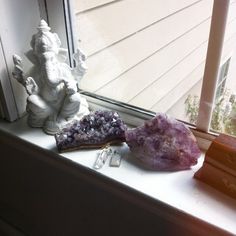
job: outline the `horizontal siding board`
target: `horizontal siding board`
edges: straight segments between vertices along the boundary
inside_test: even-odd
[[[73,5],[75,14],[77,14],[84,11],[87,11],[94,8],[104,6],[106,4],[113,3],[117,1],[120,1],[118,0],[73,0]]]
[[[208,21],[186,34],[180,38],[176,41],[164,48],[160,51],[142,63],[141,64],[107,85],[103,88],[96,92],[102,95],[126,102],[133,98],[137,93],[145,87],[149,85],[159,77],[180,61],[207,39],[209,28],[210,21]],[[114,88],[116,88],[114,92]]]
[[[204,70],[205,63],[203,61],[190,75],[185,78],[172,90],[157,103],[150,108],[150,110],[154,111],[165,112],[171,108],[181,96],[182,95],[183,95],[193,87],[202,77]]]
[[[229,7],[228,20],[227,18],[228,22],[229,22],[233,20],[236,16],[235,12],[236,14],[236,1],[234,2],[232,2]]]
[[[206,55],[207,46],[207,42],[203,44],[196,50],[184,60],[181,62],[171,70],[148,87],[143,91],[134,97],[129,103],[143,108],[150,109],[156,102],[160,100],[174,88],[186,77],[193,71],[194,67],[204,60]]]
[[[165,112],[169,115],[176,118],[177,119],[184,121],[189,122],[189,118],[186,116],[185,103],[186,100],[189,94],[192,94],[193,96],[198,95],[198,97],[201,92],[202,82],[202,80],[201,80],[197,83],[183,96],[168,110]]]
[[[105,7],[82,13],[77,16],[77,20],[78,34],[81,41],[81,47],[90,55],[107,47],[148,26],[159,20],[168,16],[184,8],[189,6],[192,8],[191,4],[195,3],[200,6],[199,11],[193,11],[192,18],[197,16],[196,12],[202,13],[200,12],[212,4],[212,0],[201,0],[200,2],[196,0],[182,0],[178,1],[168,0],[149,0],[147,5],[147,0],[129,0],[127,1],[119,1],[113,4],[111,4]]]
[[[140,92],[144,88],[150,86],[157,78],[156,74],[161,73],[159,68],[164,66],[167,70],[172,67],[176,60],[181,60],[181,58],[177,59],[183,52],[187,54],[190,50],[190,48],[186,49],[186,45],[191,45],[191,39],[195,39],[197,44],[201,40],[200,35],[207,37],[207,33],[203,34],[203,29],[198,29],[199,31],[193,35],[190,34],[188,41],[183,41],[176,45],[175,50],[171,51],[172,49],[171,47],[168,53],[165,48],[163,53],[160,52],[152,58],[142,63],[142,64],[123,75],[121,77],[107,85],[103,88],[98,91],[98,93],[104,96],[107,96],[120,101],[127,102],[135,96],[140,93],[140,98],[136,98],[136,102],[132,101],[131,100],[131,104],[141,106],[144,102],[145,97],[151,92]],[[230,37],[234,33],[236,29],[235,27],[229,27],[232,29],[226,33],[226,39]],[[198,64],[196,59],[194,63],[192,60],[192,69]],[[199,60],[200,62],[206,53],[202,53]],[[173,54],[170,61],[170,59],[166,58],[166,55],[170,55]],[[191,71],[191,65],[186,72]],[[180,48],[184,46],[185,47],[183,50]],[[156,68],[155,64],[160,65]],[[172,65],[170,63],[173,58]],[[209,27],[205,27],[205,31],[206,29]],[[163,92],[164,90],[160,87]],[[137,99],[139,101],[137,104]],[[131,86],[132,90],[130,91]],[[231,24],[235,22],[233,21]],[[165,73],[164,71],[161,72]]]
[[[198,68],[191,73],[191,74],[181,81],[179,85],[178,85],[163,97],[163,98],[150,108],[151,110],[156,111],[160,111],[165,112],[171,108],[181,97],[180,95],[183,95],[189,91],[194,85],[200,81],[203,75],[205,62],[198,66]],[[222,58],[228,57],[228,55],[235,46],[236,38],[236,34],[233,34],[225,43],[225,49],[223,53]]]
[[[132,16],[132,21],[127,21],[123,14],[128,14],[129,8],[125,9],[120,16],[120,21],[117,20],[117,16],[112,13],[111,9],[118,9],[118,13],[128,3],[130,7],[136,1],[136,5],[141,6],[145,2],[135,0],[127,0],[102,6],[102,1],[94,1],[101,3],[100,7],[91,10],[77,15],[77,20],[79,24],[79,35],[82,41],[81,46],[90,55],[87,60],[89,68],[88,73],[81,82],[81,88],[108,97],[148,109],[170,109],[182,95],[190,89],[200,80],[203,75],[203,71],[202,66],[206,52],[207,41],[209,30],[210,17],[212,8],[212,0],[193,1],[191,2],[181,1],[177,3],[184,3],[191,6],[181,11],[175,10],[177,13],[170,16],[162,12],[153,19],[151,13],[147,18],[144,11],[141,19],[136,20],[135,25],[133,25],[136,15]],[[230,39],[236,30],[235,23],[236,0],[231,3],[228,20],[229,24],[226,33],[226,39]],[[224,54],[229,53],[233,43],[224,47]],[[166,18],[160,21],[162,13]],[[152,5],[157,1],[150,1]],[[194,50],[190,55],[189,53]]]
[[[177,85],[189,72],[192,68],[200,62],[204,60],[206,53],[207,45],[207,41],[199,49],[195,51],[184,60],[175,67],[168,73],[164,75],[164,76],[154,83],[150,85],[144,91],[140,93],[134,98],[129,101],[130,104],[148,109],[152,107],[153,103],[155,103],[163,97]],[[225,35],[226,41],[223,51],[223,54],[229,53],[234,47],[233,45],[228,43],[228,41],[232,41],[231,36],[232,38],[236,31],[235,25],[231,25],[235,22],[233,21],[230,25],[231,30]],[[155,97],[155,100],[152,98]]]
[[[221,62],[221,64],[225,62],[229,57],[231,57],[233,52],[235,52],[236,46],[236,32],[235,30],[234,34],[232,34],[224,45],[223,50]]]
[[[102,52],[87,59],[89,69],[87,74],[81,82],[81,88],[93,92],[95,91],[123,73],[138,64],[143,60],[151,55],[156,51],[165,46],[174,39],[179,37],[187,32],[192,27],[194,27],[209,17],[209,11],[205,6],[200,16],[192,18],[191,22],[185,20],[191,16],[196,9],[195,6],[192,10],[188,9],[173,16],[146,29],[138,34],[136,34]],[[198,33],[200,38],[204,37],[205,40],[208,36],[209,26],[210,19],[208,22],[204,22],[199,28],[201,28]]]

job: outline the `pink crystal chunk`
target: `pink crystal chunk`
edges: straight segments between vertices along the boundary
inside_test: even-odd
[[[126,141],[131,151],[147,168],[155,170],[172,171],[188,169],[193,165],[197,164],[197,160],[201,153],[194,136],[189,129],[182,123],[166,115],[167,114],[158,113],[154,118],[144,123],[144,125],[140,127],[126,131]]]

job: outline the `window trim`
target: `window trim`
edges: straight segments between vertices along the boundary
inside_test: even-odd
[[[62,47],[68,49],[68,62],[72,67],[74,64],[73,59],[73,55],[75,51],[76,45],[75,46],[76,42],[75,38],[73,38],[74,32],[72,32],[73,26],[72,13],[71,15],[70,8],[71,2],[68,0],[57,0],[53,1],[47,0],[38,0],[39,5],[40,17],[47,21],[53,32],[55,32],[58,34],[62,44]]]
[[[2,42],[0,36],[0,65],[2,65],[3,69],[5,66],[6,70],[1,70],[0,75],[0,108],[0,117],[3,118],[8,119],[6,120],[12,121],[16,120],[18,117],[18,113],[14,95],[10,79],[9,71],[7,67],[6,61],[3,48]]]
[[[215,96],[217,85],[218,76],[223,47],[224,42],[224,38],[227,21],[228,12],[230,0],[214,0],[210,32],[208,46],[206,61],[202,87],[200,101],[199,112],[196,124],[197,129],[205,132],[209,132],[212,114],[214,101],[215,101]]]

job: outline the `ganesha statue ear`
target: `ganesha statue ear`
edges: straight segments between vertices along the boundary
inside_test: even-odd
[[[86,70],[82,70],[85,66],[85,58],[76,60],[78,61],[77,67],[72,69],[65,62],[67,55],[67,49],[61,48],[61,42],[57,34],[50,32],[50,28],[44,20],[41,20],[38,28],[38,32],[32,36],[32,39],[30,43],[32,49],[26,53],[27,58],[34,64],[28,73],[24,72],[21,58],[15,54],[13,57],[14,68],[13,77],[24,86],[28,95],[27,101],[28,123],[31,127],[42,127],[45,132],[49,134],[55,134],[65,125],[75,119],[78,119],[89,113],[88,106],[86,99],[81,97],[77,90],[78,86],[78,72],[80,72],[79,77],[82,78]]]

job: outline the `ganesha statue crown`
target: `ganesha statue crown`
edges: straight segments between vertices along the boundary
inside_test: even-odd
[[[13,75],[14,78],[25,87],[27,93],[28,93],[26,109],[28,113],[28,124],[32,127],[42,127],[45,132],[49,134],[55,134],[64,125],[74,119],[76,119],[88,113],[88,105],[85,99],[78,93],[78,83],[85,73],[87,68],[85,64],[85,55],[78,49],[74,57],[78,65],[74,68],[69,67],[66,63],[67,57],[67,50],[61,47],[61,42],[57,34],[50,32],[50,28],[44,20],[41,20],[38,28],[38,32],[32,36],[31,44],[31,49],[25,54],[33,65],[28,73],[23,73],[22,60],[18,55],[13,55],[14,68]]]

